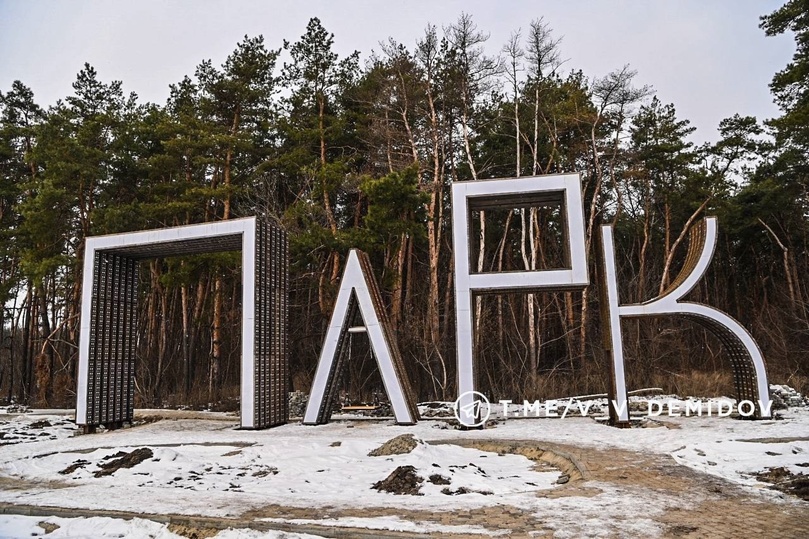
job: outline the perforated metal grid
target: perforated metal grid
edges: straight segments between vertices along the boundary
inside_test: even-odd
[[[145,259],[193,255],[198,254],[232,251],[239,251],[242,247],[242,234],[231,234],[218,236],[151,243],[113,248],[104,251],[107,252],[139,260]]]
[[[90,360],[88,382],[88,424],[95,425],[131,422],[133,410],[134,384],[134,365],[136,350],[138,265],[136,261],[108,253],[98,253],[95,259],[92,296],[93,306],[91,320]]]
[[[681,316],[699,324],[713,334],[721,343],[730,360],[732,369],[737,402],[747,400],[755,404],[755,412],[752,417],[758,418],[762,417],[757,386],[757,373],[751,356],[747,349],[739,338],[725,326],[710,318],[689,313]]]
[[[288,380],[287,322],[288,256],[287,239],[285,233],[278,228],[262,222],[257,222],[256,228],[255,347],[255,386],[254,419],[256,428],[265,428],[286,423],[288,416],[287,384]]]

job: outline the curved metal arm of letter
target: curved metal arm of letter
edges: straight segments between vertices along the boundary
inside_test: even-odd
[[[755,404],[755,418],[770,418],[770,402],[765,363],[757,343],[747,330],[733,318],[715,308],[699,303],[681,301],[694,287],[703,276],[712,259],[716,242],[717,222],[715,217],[707,217],[691,229],[689,239],[689,250],[682,270],[668,288],[656,298],[640,304],[619,305],[612,225],[602,226],[604,276],[609,316],[609,332],[613,359],[614,395],[614,406],[620,422],[628,422],[628,416],[622,338],[620,318],[673,315],[685,317],[702,325],[718,338],[730,356],[738,402],[747,400]]]

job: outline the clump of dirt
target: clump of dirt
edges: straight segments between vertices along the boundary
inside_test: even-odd
[[[420,490],[423,479],[415,473],[415,466],[399,466],[385,479],[374,484],[371,488],[382,492],[386,492],[403,495],[423,495]]]
[[[189,539],[207,539],[216,536],[221,530],[213,528],[202,528],[182,525],[180,524],[170,523],[168,526],[168,531]]]
[[[670,534],[675,537],[680,537],[689,535],[698,531],[699,529],[698,527],[686,525],[674,525],[667,528]]]
[[[60,528],[60,526],[56,524],[45,521],[40,521],[37,525],[44,530],[45,535],[49,534]]]
[[[384,444],[368,453],[368,456],[385,456],[410,453],[412,451],[418,446],[419,442],[412,434],[404,434],[396,437],[384,443]]]
[[[151,449],[147,448],[138,448],[129,453],[119,452],[113,457],[120,457],[98,465],[100,469],[94,473],[94,477],[98,478],[114,474],[117,471],[122,468],[131,468],[139,464],[144,461],[153,457],[153,453]]]
[[[80,468],[84,468],[86,466],[90,464],[90,462],[86,460],[81,460],[81,459],[72,463],[68,467],[58,473],[62,475],[67,475],[71,474]]]
[[[451,481],[447,478],[439,474],[430,475],[428,479],[430,483],[438,485],[449,485]]]
[[[758,480],[772,484],[770,488],[792,495],[809,502],[809,476],[801,472],[795,475],[785,467],[773,467],[765,470],[754,475]]]
[[[441,492],[446,495],[461,495],[466,494],[475,493],[483,495],[491,495],[494,493],[490,491],[473,490],[463,486],[453,491],[450,487],[445,487]]]
[[[277,468],[273,467],[265,467],[261,469],[256,471],[251,475],[254,477],[259,477],[257,478],[265,477],[269,475],[276,475],[279,473]]]

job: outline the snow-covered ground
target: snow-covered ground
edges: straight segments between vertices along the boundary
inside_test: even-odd
[[[157,523],[149,520],[135,518],[130,520],[104,517],[78,518],[39,517],[16,515],[0,515],[0,539],[45,537],[49,539],[78,538],[106,539],[133,538],[168,539],[186,539],[186,536],[171,532],[166,524]],[[274,531],[262,532],[246,529],[226,529],[214,536],[218,539],[318,539],[322,536]]]
[[[558,488],[559,470],[539,467],[524,456],[486,452],[451,444],[434,445],[423,441],[478,439],[507,440],[533,440],[672,456],[680,464],[730,481],[768,499],[784,498],[756,480],[752,473],[771,467],[787,467],[792,473],[809,472],[809,407],[794,407],[777,412],[781,418],[762,421],[742,421],[726,417],[677,417],[685,408],[683,400],[655,396],[655,400],[669,405],[660,416],[640,421],[641,428],[617,429],[575,412],[562,419],[502,418],[502,408],[494,407],[495,426],[473,431],[455,430],[445,419],[426,419],[411,427],[397,426],[392,421],[349,418],[318,427],[294,423],[263,431],[239,430],[234,418],[165,420],[116,431],[83,436],[64,415],[0,414],[0,481],[24,483],[24,488],[0,489],[0,502],[69,508],[232,517],[273,504],[311,510],[311,518],[274,520],[391,530],[496,535],[493,531],[470,526],[444,526],[390,517],[346,517],[339,514],[345,508],[378,508],[435,511],[506,506],[529,508],[539,517],[554,515],[547,526],[559,537],[577,537],[577,530],[588,529],[611,518],[610,506],[620,513],[636,506],[643,514],[616,531],[630,535],[655,535],[655,515],[685,502],[662,492],[652,501],[648,493],[625,488],[619,492],[610,484],[592,484],[601,491],[589,497],[537,497],[538,493]],[[28,537],[45,534],[39,523],[45,521],[61,526],[47,537],[81,537],[91,528],[93,537],[177,537],[162,524],[138,520],[0,516],[0,537]],[[424,480],[418,496],[398,495],[370,489],[399,466],[412,466]],[[367,453],[399,434],[412,434],[421,442],[411,453],[371,458]],[[101,466],[137,448],[149,448],[151,456],[139,464],[103,476]],[[304,537],[299,535],[231,530],[216,537]],[[645,410],[646,400],[633,397],[633,410]],[[450,484],[433,484],[428,477],[439,476]],[[619,506],[609,502],[620,496]],[[436,412],[436,405],[422,410]]]

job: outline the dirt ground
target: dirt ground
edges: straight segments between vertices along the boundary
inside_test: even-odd
[[[482,450],[521,454],[535,461],[538,467],[552,466],[562,471],[566,482],[556,489],[540,491],[538,498],[558,505],[558,510],[547,512],[504,505],[449,512],[412,511],[388,508],[372,509],[298,508],[273,505],[250,511],[235,519],[216,519],[184,516],[131,514],[119,512],[84,511],[8,504],[0,506],[0,512],[37,515],[142,517],[170,523],[172,531],[188,537],[210,537],[216,530],[231,527],[247,527],[258,530],[274,529],[316,534],[327,537],[426,537],[420,534],[283,522],[269,522],[260,519],[314,519],[356,517],[364,518],[397,517],[404,520],[454,526],[477,526],[501,537],[524,538],[581,537],[582,527],[566,527],[578,518],[575,513],[584,501],[611,493],[615,495],[602,508],[590,506],[580,517],[594,520],[586,535],[594,537],[625,537],[627,527],[612,524],[630,524],[640,518],[653,521],[660,536],[667,538],[735,538],[748,537],[785,539],[809,537],[809,503],[796,498],[785,501],[775,501],[713,476],[706,475],[678,464],[670,457],[616,449],[600,449],[542,442],[476,439],[462,441],[462,445]],[[619,506],[626,496],[649,499],[650,512],[639,515],[636,509],[621,510]],[[465,535],[441,533],[432,536],[461,537]],[[6,483],[2,488],[20,487]]]

